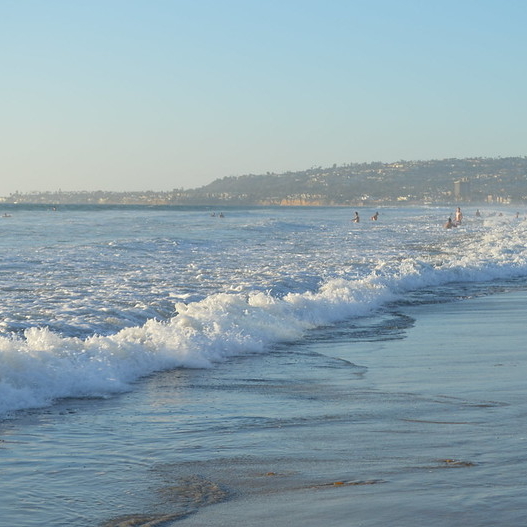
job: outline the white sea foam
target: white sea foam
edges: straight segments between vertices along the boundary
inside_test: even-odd
[[[178,367],[207,368],[234,355],[267,352],[277,343],[297,341],[314,328],[369,314],[412,291],[457,282],[481,282],[527,276],[527,252],[525,246],[525,222],[496,221],[486,230],[462,228],[453,233],[431,228],[420,237],[414,232],[414,246],[402,250],[398,245],[368,248],[365,239],[361,264],[345,267],[345,248],[333,248],[331,256],[340,263],[324,279],[320,267],[327,261],[321,250],[317,260],[310,262],[311,270],[297,270],[290,255],[283,259],[283,266],[272,270],[272,278],[276,283],[286,278],[311,281],[318,273],[320,286],[308,290],[280,289],[278,294],[262,288],[260,276],[265,276],[265,265],[254,271],[239,274],[247,283],[220,287],[193,301],[190,293],[166,293],[167,297],[188,299],[175,304],[175,315],[163,320],[152,318],[140,324],[115,330],[112,334],[83,337],[59,335],[46,327],[28,327],[23,333],[0,337],[0,415],[19,409],[48,405],[60,397],[98,397],[129,389],[134,381],[155,371]],[[204,279],[204,262],[193,263],[198,281],[204,280],[207,286],[217,278],[222,283],[221,277]]]

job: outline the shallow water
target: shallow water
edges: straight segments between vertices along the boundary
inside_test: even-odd
[[[422,525],[455,526],[463,524],[480,526],[503,525],[523,525],[527,519],[526,496],[523,478],[527,466],[523,452],[527,437],[524,419],[526,410],[524,381],[527,365],[525,357],[525,293],[517,293],[410,310],[417,320],[404,339],[367,342],[318,343],[313,348],[339,359],[354,360],[361,373],[354,377],[331,376],[330,389],[324,391],[327,412],[322,420],[315,410],[322,398],[312,394],[317,403],[301,405],[310,408],[311,418],[284,434],[280,431],[273,436],[276,444],[283,437],[290,450],[288,455],[242,457],[241,461],[197,464],[192,468],[236,489],[233,500],[200,512],[181,521],[177,525],[228,525],[243,517],[244,525],[286,524],[296,526],[321,524],[375,526],[387,525],[414,526]]]
[[[158,521],[178,525],[231,525],[243,518],[244,525],[319,525],[323,521],[336,525],[469,525],[520,525],[526,520],[524,478],[525,412],[524,381],[527,365],[524,346],[525,294],[520,292],[409,309],[386,317],[382,339],[334,337],[328,328],[307,342],[277,347],[269,353],[234,358],[210,370],[179,369],[153,375],[139,382],[132,391],[109,399],[65,400],[44,411],[33,411],[3,424],[1,446],[3,481],[0,506],[9,525],[156,525]],[[372,320],[364,320],[362,336],[372,331]]]

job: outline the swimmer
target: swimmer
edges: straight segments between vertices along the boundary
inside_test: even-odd
[[[444,228],[449,229],[450,229],[456,226],[453,222],[450,216],[444,226]]]
[[[355,212],[355,216],[352,221],[356,223],[359,223],[360,222],[360,218],[358,212]]]
[[[377,211],[371,218],[372,221],[377,221],[378,219],[379,214]]]
[[[478,217],[481,217],[481,213],[480,213],[479,209],[477,209],[475,214],[477,218]]]
[[[460,207],[457,207],[457,209],[455,215],[455,223],[458,225],[460,225],[462,221],[463,217]]]

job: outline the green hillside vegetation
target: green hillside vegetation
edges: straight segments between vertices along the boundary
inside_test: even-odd
[[[527,157],[493,159],[483,158],[434,160],[428,161],[402,161],[388,164],[380,163],[352,164],[328,168],[316,167],[300,172],[289,172],[282,174],[248,175],[218,179],[210,184],[190,192],[194,198],[203,197],[211,200],[236,201],[258,204],[283,204],[289,202],[299,202],[341,205],[358,204],[362,202],[449,202],[460,197],[455,195],[455,181],[466,180],[470,189],[461,197],[463,201],[472,202],[498,201],[503,202],[527,200]]]

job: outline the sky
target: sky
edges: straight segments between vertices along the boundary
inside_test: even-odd
[[[525,124],[527,120],[527,2],[519,0],[217,0],[0,0],[0,197],[16,192],[101,190],[114,191],[194,189],[226,176],[283,172],[362,162],[527,155]]]

